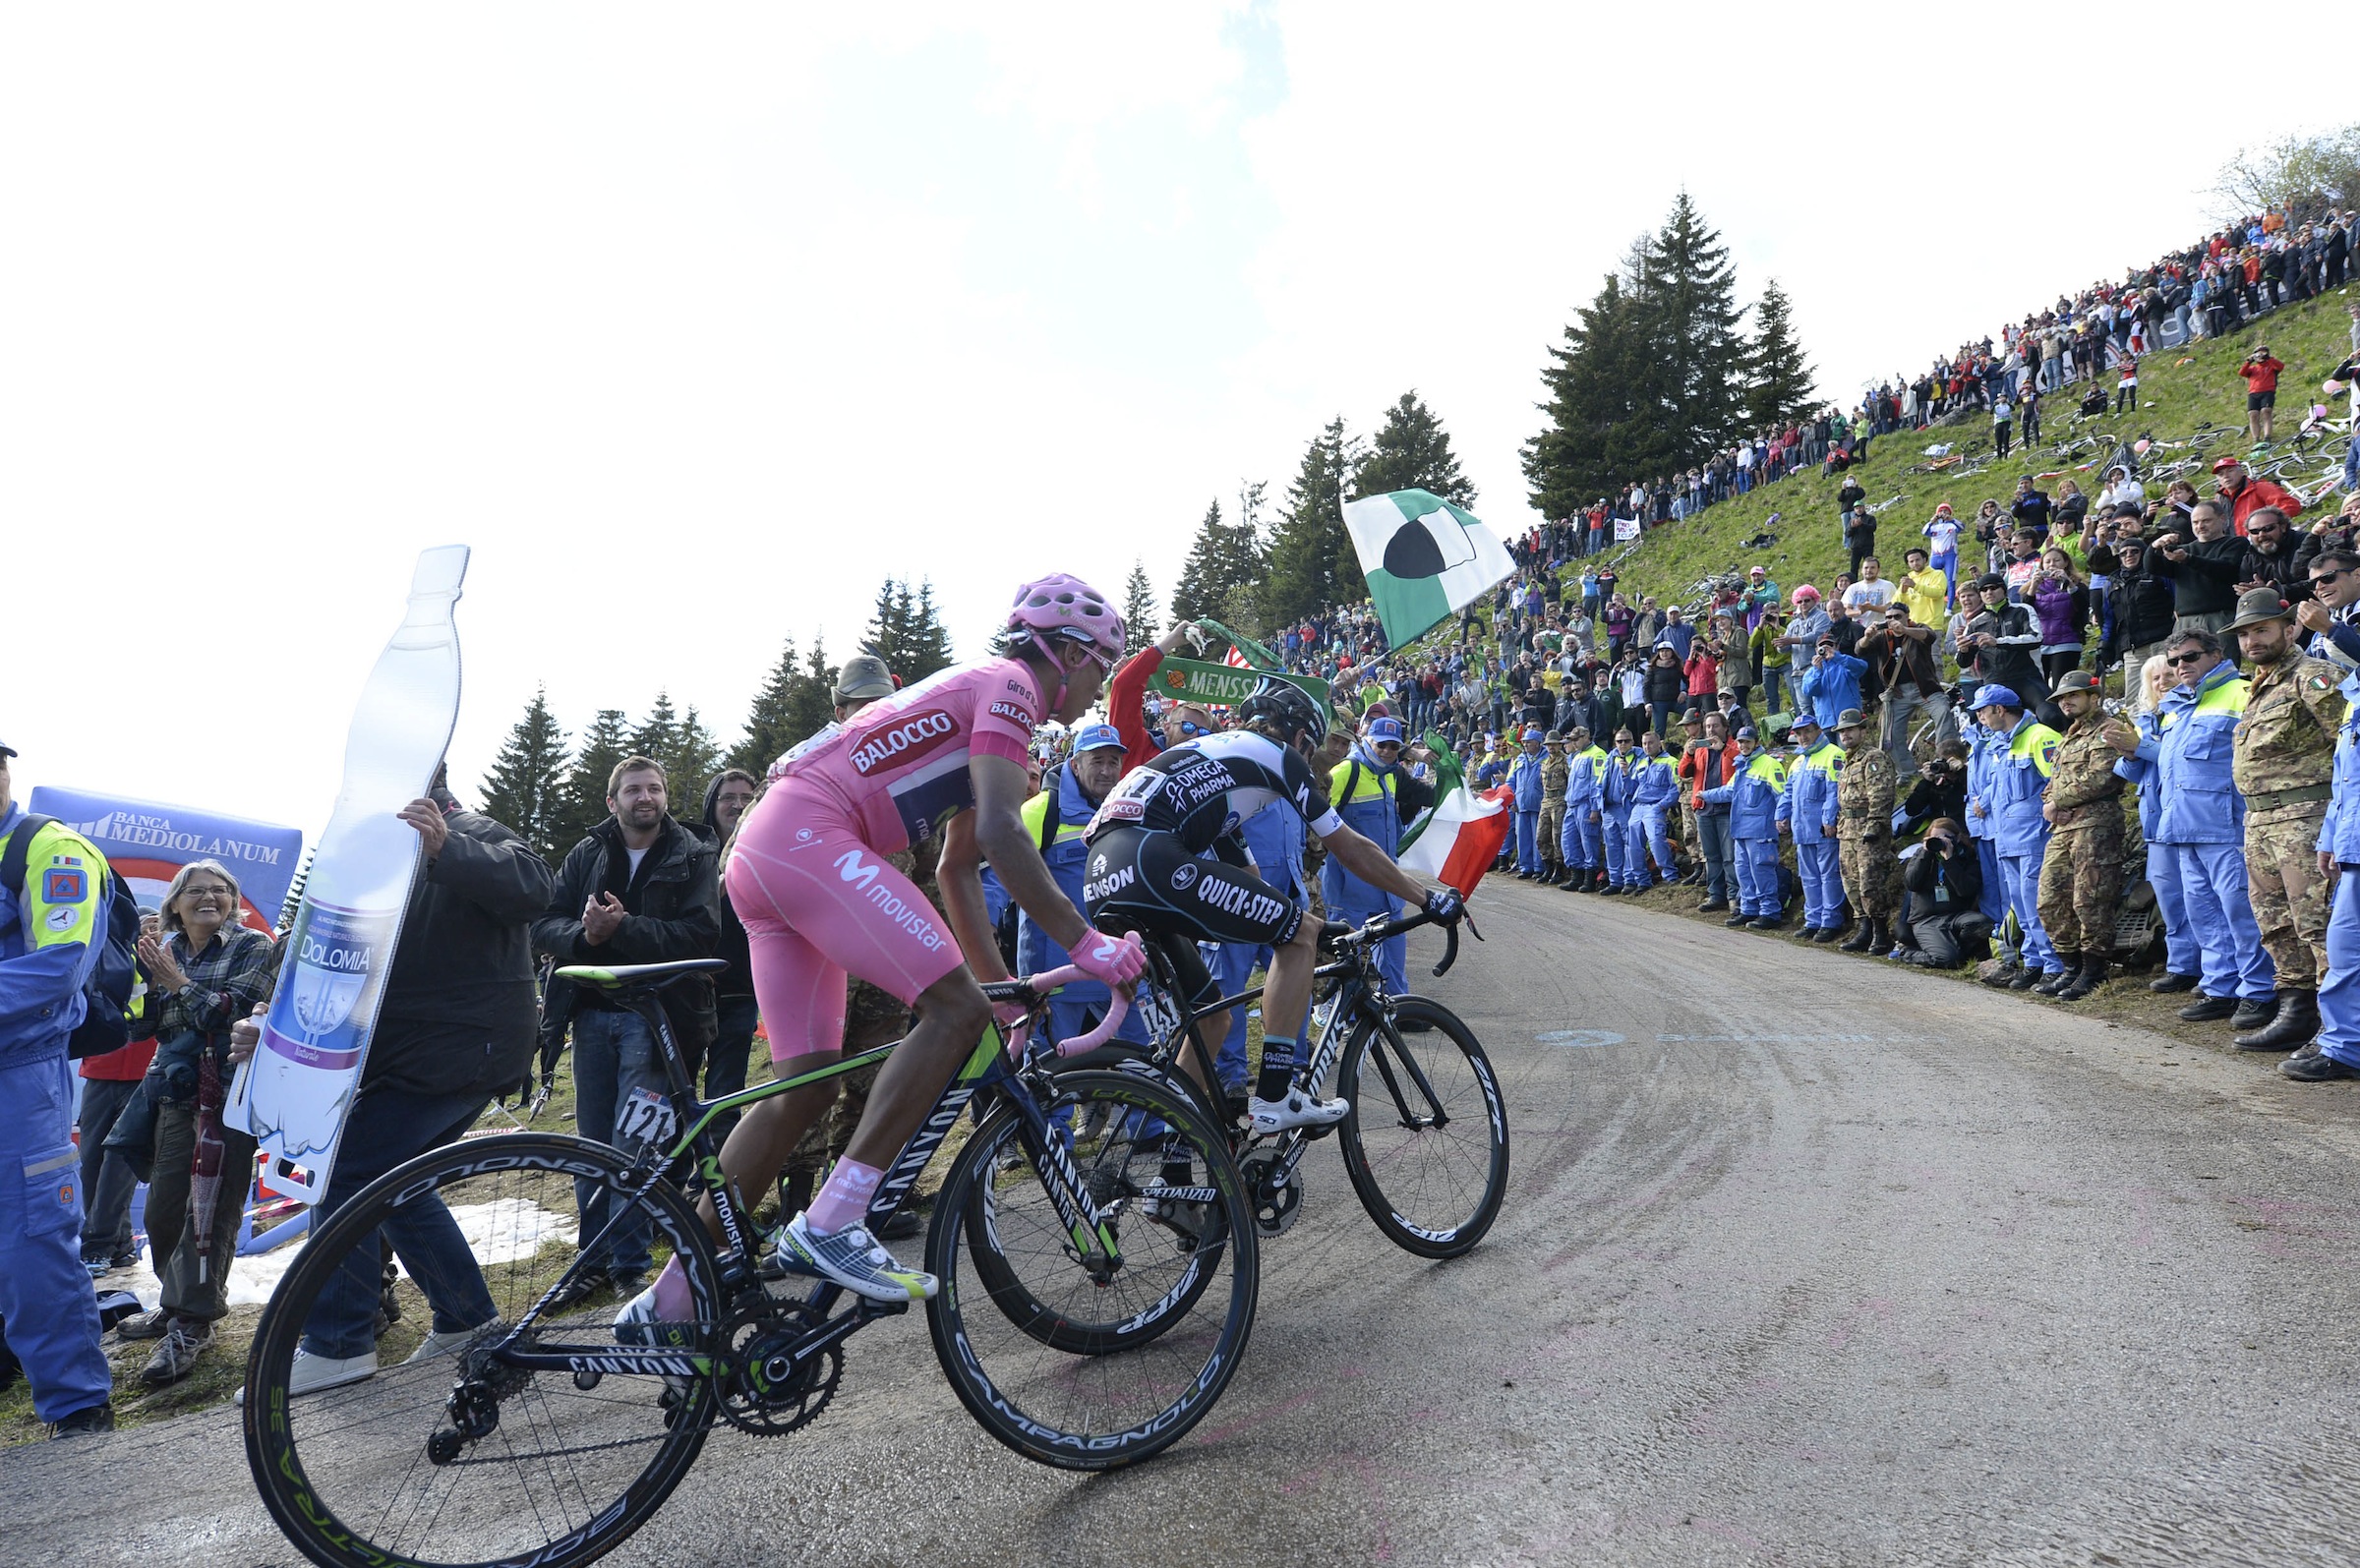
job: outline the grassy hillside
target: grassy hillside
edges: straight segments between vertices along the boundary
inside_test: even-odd
[[[1654,529],[1614,556],[1623,594],[1656,593],[1666,604],[1686,602],[1698,578],[1763,564],[1784,590],[1808,581],[1826,591],[1847,563],[1834,496],[1842,481],[1824,479],[1815,468],[1707,509],[1701,516]],[[2360,295],[2349,289],[2279,310],[2221,340],[2153,354],[2142,360],[2139,414],[2090,421],[2091,427],[2125,436],[2179,439],[2205,422],[2243,431],[2245,391],[2234,370],[2255,343],[2264,342],[2284,362],[2276,435],[2281,444],[2300,423],[2311,396],[2347,351],[2346,300]],[[1907,474],[1935,441],[1975,442],[1989,450],[1988,415],[1976,410],[1959,424],[1876,438],[1867,461],[1853,470],[1880,518],[1879,552],[1889,577],[1901,571],[1900,555],[1942,500],[1966,523],[1986,497],[2008,503],[2020,476],[2072,474],[2093,496],[2102,484],[2092,454],[2060,459],[2052,447],[2069,433],[2084,382],[2043,398],[2044,444],[1966,476]],[[1742,549],[1742,542],[1766,531],[1778,542],[1759,550]],[[2189,476],[2205,494],[2213,490],[2209,473]],[[1974,555],[1972,538],[1962,540],[1963,567]],[[2242,436],[2216,450],[2243,452]],[[2041,488],[2054,494],[2054,477],[2042,480]]]

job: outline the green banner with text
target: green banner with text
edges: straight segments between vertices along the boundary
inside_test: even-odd
[[[1164,701],[1188,701],[1213,706],[1233,706],[1244,699],[1265,675],[1273,675],[1300,687],[1332,715],[1328,682],[1314,677],[1166,657],[1150,682],[1150,691]]]

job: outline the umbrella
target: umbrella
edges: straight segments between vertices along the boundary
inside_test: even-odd
[[[224,1087],[210,1049],[200,1055],[195,1152],[193,1157],[190,1200],[197,1247],[199,1283],[208,1281],[213,1218],[217,1205],[225,1148],[222,1132],[221,1111],[225,1100]]]

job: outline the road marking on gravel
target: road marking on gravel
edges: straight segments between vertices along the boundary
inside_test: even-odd
[[[1624,1043],[1626,1036],[1617,1032],[1595,1029],[1574,1029],[1544,1032],[1535,1036],[1539,1043],[1570,1048],[1591,1048]]]

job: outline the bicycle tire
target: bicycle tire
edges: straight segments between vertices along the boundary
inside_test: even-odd
[[[1106,1471],[1148,1459],[1184,1435],[1214,1406],[1243,1358],[1258,1306],[1259,1240],[1245,1187],[1224,1135],[1159,1073],[1088,1071],[1059,1074],[1052,1108],[1100,1099],[1160,1120],[1189,1146],[1218,1197],[1210,1211],[1227,1232],[1189,1262],[1172,1265],[1180,1247],[1158,1243],[1144,1266],[1136,1249],[1126,1248],[1123,1264],[1162,1294],[1109,1323],[1101,1302],[1134,1300],[1121,1272],[1102,1287],[1082,1269],[1038,1172],[1030,1168],[1005,1187],[995,1178],[1015,1170],[999,1159],[1024,1125],[1015,1108],[1004,1105],[987,1116],[947,1174],[927,1240],[927,1265],[942,1284],[928,1310],[929,1334],[946,1376],[976,1423],[1008,1448],[1045,1466],[1082,1471]],[[1119,1239],[1178,1235],[1160,1224],[1125,1224],[1133,1214],[1127,1193],[1113,1220]],[[1117,1415],[1112,1383],[1131,1368],[1150,1372],[1141,1393]],[[1037,1238],[1019,1262],[1009,1243],[1019,1227]],[[1209,1302],[1225,1260],[1228,1286],[1217,1303]],[[1043,1283],[1053,1279],[1075,1290],[1054,1301]],[[1022,1313],[1048,1313],[1055,1322],[1020,1321]],[[1070,1304],[1091,1301],[1088,1317]],[[1027,1274],[1035,1259],[1047,1274]],[[990,1310],[970,1310],[979,1298]]]
[[[446,1420],[459,1358],[397,1363],[346,1386],[290,1397],[286,1380],[315,1304],[347,1258],[366,1246],[375,1263],[381,1225],[433,1223],[421,1200],[434,1197],[451,1224],[451,1196],[484,1238],[466,1244],[502,1322],[515,1323],[572,1264],[573,1254],[538,1215],[571,1199],[573,1179],[597,1182],[618,1199],[626,1189],[627,1159],[610,1146],[567,1134],[523,1132],[455,1143],[408,1161],[367,1186],[315,1232],[265,1307],[249,1363],[242,1415],[247,1459],[267,1511],[299,1551],[323,1568],[371,1568],[388,1561],[445,1561],[483,1567],[567,1568],[604,1556],[642,1526],[688,1474],[718,1414],[711,1378],[614,1377],[646,1399],[591,1397],[612,1375],[509,1368],[523,1382],[500,1395],[498,1426],[442,1462],[428,1456],[428,1439]],[[700,1320],[718,1316],[717,1266],[694,1210],[675,1188],[659,1183],[636,1207],[683,1259]],[[576,1474],[560,1481],[555,1460],[647,1447],[646,1462],[609,1498]],[[615,1349],[609,1304],[578,1318],[552,1311],[535,1320],[536,1349],[557,1342]],[[480,1474],[492,1478],[512,1461],[518,1491],[547,1478],[551,1494],[494,1497],[469,1483]],[[415,1307],[401,1316],[423,1329],[431,1320],[415,1275],[406,1276]],[[384,1458],[361,1452],[381,1425]],[[518,1436],[551,1451],[518,1458]],[[420,1264],[431,1286],[442,1278],[429,1257]],[[435,1539],[399,1538],[402,1526]]]
[[[991,1200],[1001,1173],[1024,1158],[1021,1149],[1004,1140],[1001,1148],[978,1157],[995,1166],[994,1180],[974,1182],[969,1189],[970,1258],[986,1293],[1010,1322],[1038,1343],[1073,1356],[1107,1355],[1148,1342],[1185,1315],[1210,1285],[1216,1261],[1209,1251],[1198,1256],[1157,1303],[1157,1312],[1079,1317],[1042,1300],[1029,1288],[998,1248]],[[1083,1103],[1085,1089],[1081,1075],[1093,1061],[1120,1072],[1122,1060],[1136,1064],[1126,1071],[1155,1074],[1170,1088],[1171,1077],[1145,1055],[1118,1058],[1110,1047],[1075,1060],[1082,1065],[1057,1074],[1061,1098],[1052,1115],[1079,1129],[1073,1158],[1086,1184],[1103,1195],[1119,1187],[1127,1159],[1122,1144],[1127,1133],[1146,1131],[1133,1113],[1093,1121]],[[1100,1130],[1093,1137],[1088,1130],[1095,1124]]]
[[[1504,1197],[1509,1166],[1509,1140],[1504,1094],[1479,1041],[1454,1012],[1428,998],[1408,997],[1398,1000],[1394,1016],[1427,1023],[1427,1031],[1408,1037],[1384,1029],[1365,1011],[1345,1051],[1336,1089],[1352,1106],[1339,1128],[1339,1141],[1348,1176],[1367,1212],[1383,1234],[1404,1249],[1431,1258],[1456,1257],[1476,1247],[1495,1221]],[[1421,1136],[1435,1128],[1415,1128],[1411,1096],[1424,1097],[1430,1110],[1449,1112],[1435,1096],[1446,1096],[1459,1105],[1459,1121],[1477,1109],[1489,1141],[1480,1195],[1463,1216],[1439,1215],[1446,1224],[1424,1223],[1399,1211],[1408,1198],[1388,1193],[1386,1183],[1402,1189],[1413,1146],[1426,1145],[1429,1169],[1440,1145]],[[1390,1109],[1394,1126],[1422,1134],[1406,1141],[1386,1141],[1373,1154],[1371,1134],[1381,1134],[1386,1124],[1370,1117],[1372,1105]],[[1447,1041],[1464,1063],[1463,1074],[1443,1072],[1450,1063],[1446,1053],[1435,1050],[1430,1061],[1419,1061],[1410,1039]],[[1391,1059],[1394,1053],[1417,1063],[1431,1097]],[[1375,1097],[1363,1089],[1362,1074],[1372,1064],[1384,1091]],[[1472,1082],[1475,1103],[1471,1106],[1463,1082]],[[1426,1183],[1414,1184],[1422,1197]]]

